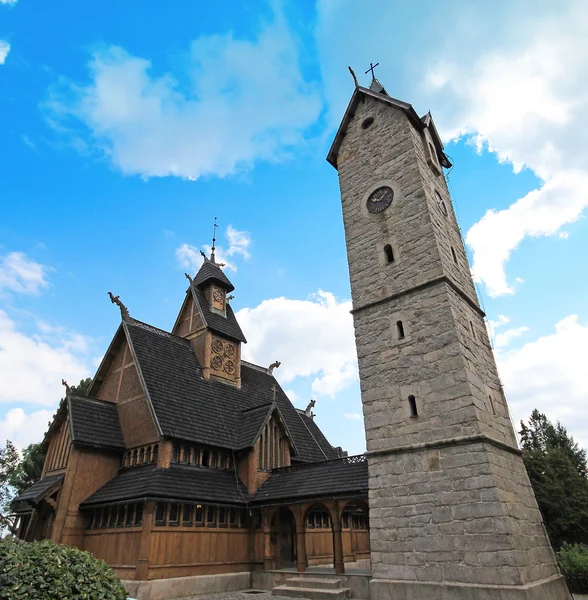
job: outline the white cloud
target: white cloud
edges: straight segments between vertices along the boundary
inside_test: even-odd
[[[392,95],[413,103],[422,114],[431,107],[438,128],[446,140],[463,137],[494,153],[500,161],[512,163],[514,170],[531,169],[541,180],[539,188],[502,210],[491,210],[468,232],[467,242],[473,252],[475,277],[494,296],[515,292],[504,272],[505,264],[525,237],[558,236],[563,226],[578,219],[588,204],[588,154],[583,125],[588,107],[588,13],[584,3],[563,0],[555,5],[533,3],[523,0],[497,4],[456,2],[436,7],[424,2],[412,2],[410,12],[383,0],[359,4],[346,0],[336,3],[320,0],[318,4],[317,40],[331,109],[329,113],[331,125],[337,125],[351,90],[351,80],[344,68],[347,64],[367,64],[385,45],[388,55],[401,58],[381,62],[377,75]],[[390,39],[389,31],[396,30],[399,21],[404,22],[404,31]],[[357,37],[355,31],[369,29],[371,35]],[[363,84],[368,79],[359,73]]]
[[[75,385],[82,379],[92,374],[88,364],[90,341],[87,337],[77,334],[66,333],[60,328],[40,328],[37,333],[30,335],[23,333],[5,311],[0,309],[0,381],[0,403],[13,403],[32,404],[50,407],[54,407],[64,395],[60,379],[65,378],[70,384]]]
[[[585,376],[585,364],[588,353],[588,323],[582,324],[576,315],[569,315],[557,323],[554,332],[527,343],[517,349],[506,352],[497,352],[497,362],[517,429],[520,419],[527,420],[534,407],[545,413],[553,420],[560,420],[583,447],[588,447],[588,380]]]
[[[0,294],[4,291],[29,294],[37,294],[44,288],[48,287],[49,284],[46,278],[48,267],[29,259],[25,253],[21,252],[11,252],[0,259]]]
[[[233,257],[239,256],[246,260],[250,257],[249,249],[252,242],[249,232],[236,230],[232,225],[229,225],[225,235],[228,241],[228,247],[217,245],[215,250],[217,263],[224,264],[224,268],[237,272],[237,267],[233,261]],[[181,266],[193,272],[198,270],[204,260],[199,249],[189,244],[185,243],[176,249],[176,257]],[[203,249],[209,257],[212,249],[209,244],[204,244]]]
[[[89,64],[91,82],[87,85],[61,81],[52,88],[46,105],[51,123],[77,130],[75,136],[92,142],[122,173],[153,177],[176,176],[193,180],[208,175],[223,177],[248,168],[256,161],[280,161],[287,157],[289,150],[303,143],[305,130],[316,121],[321,111],[322,101],[315,85],[305,81],[300,69],[297,44],[279,11],[271,23],[263,23],[255,40],[238,39],[231,34],[202,36],[192,42],[182,68],[175,73],[155,74],[156,69],[149,60],[131,55],[122,48],[111,47],[95,51]]]
[[[313,377],[311,389],[313,394],[333,396],[357,380],[357,364],[352,317],[349,312],[351,308],[351,300],[338,301],[330,292],[320,291],[308,300],[293,300],[282,297],[266,300],[256,307],[242,309],[236,314],[248,340],[243,349],[243,359],[266,366],[279,359],[282,364],[274,373],[281,383],[288,383],[299,377]]]
[[[4,40],[0,40],[0,65],[4,64],[11,48],[10,44]]]
[[[356,420],[361,421],[363,418],[361,414],[359,413],[345,413],[344,416],[347,419],[352,420]]]
[[[27,413],[21,408],[15,408],[8,411],[5,416],[0,422],[0,444],[4,444],[6,439],[12,441],[15,445],[21,451],[30,444],[40,442],[48,428],[48,423],[53,419],[54,411],[45,409]]]
[[[17,0],[0,0],[0,4],[12,5],[16,4]]]
[[[507,330],[503,332],[496,335],[494,343],[495,348],[499,349],[508,347],[512,340],[519,337],[528,331],[529,331],[529,327],[525,326],[520,327],[507,329]]]

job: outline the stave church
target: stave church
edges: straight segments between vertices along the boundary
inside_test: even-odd
[[[325,438],[313,416],[311,403],[306,410],[295,409],[273,375],[280,362],[266,367],[240,359],[245,338],[229,302],[233,286],[211,252],[192,280],[173,327],[167,332],[133,318],[117,295],[110,298],[121,309],[121,322],[85,397],[69,393],[45,437],[46,460],[41,480],[15,500],[18,535],[27,540],[48,539],[82,548],[111,564],[138,600],[158,600],[233,589],[273,589],[275,594],[320,599],[331,598],[465,600],[570,600],[570,595],[556,563],[516,439],[444,172],[451,165],[429,112],[420,118],[411,104],[392,98],[374,76],[369,87],[361,87],[351,70],[356,86],[326,159],[338,172],[350,280],[367,452],[351,458]]]

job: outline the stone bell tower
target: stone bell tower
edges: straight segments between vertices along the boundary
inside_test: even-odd
[[[392,98],[375,78],[369,89],[357,85],[327,158],[339,176],[352,294],[355,331],[369,464],[369,488],[372,573],[371,598],[500,599],[567,599],[570,595],[557,567],[517,443],[472,279],[442,168],[451,166],[429,113],[421,119],[410,105]]]

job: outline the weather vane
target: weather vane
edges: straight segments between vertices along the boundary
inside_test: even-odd
[[[217,227],[218,229],[217,221],[217,217],[214,218],[213,232],[212,245],[211,252],[211,256],[210,258],[211,262],[215,263],[215,252],[216,232]]]
[[[367,74],[371,71],[372,77],[374,80],[375,78],[374,70],[378,65],[379,67],[379,62],[374,65],[370,62],[370,68],[364,73]]]

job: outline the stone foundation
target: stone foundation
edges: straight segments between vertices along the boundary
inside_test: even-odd
[[[552,578],[522,586],[491,586],[429,582],[399,581],[373,579],[370,583],[370,600],[532,600],[551,600],[555,598],[571,598],[566,583],[560,575]]]
[[[162,579],[147,581],[135,581],[123,580],[123,584],[130,597],[139,600],[170,600],[204,594],[250,589],[251,585],[251,573],[246,571],[241,573],[234,573]]]

